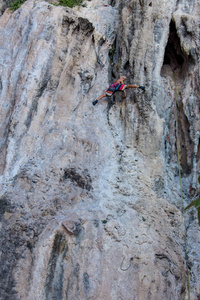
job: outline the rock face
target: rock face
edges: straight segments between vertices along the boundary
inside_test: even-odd
[[[190,299],[200,299],[199,270],[200,258],[199,253],[200,233],[195,210],[186,211],[187,238],[185,244],[185,220],[181,209],[191,201],[189,194],[198,195],[200,122],[199,114],[200,46],[199,0],[167,0],[87,1],[87,7],[63,8],[45,2],[29,0],[13,14],[6,10],[0,19],[0,146],[1,150],[0,165],[0,244],[0,299],[32,300],[69,299],[127,300],[172,299],[188,299],[187,264],[190,276]],[[94,107],[91,103],[120,75],[125,75],[128,83],[146,85],[145,93],[138,89],[128,89],[126,100],[118,92],[114,106],[109,106],[109,99],[102,100]],[[180,187],[177,146],[180,154],[182,191]]]

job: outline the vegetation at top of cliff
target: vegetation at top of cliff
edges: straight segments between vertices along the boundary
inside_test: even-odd
[[[73,7],[78,5],[85,6],[87,5],[83,4],[83,0],[58,0],[58,5],[60,5],[72,8]],[[27,1],[25,0],[17,0],[13,2],[12,2],[9,7],[10,7],[11,11],[13,12],[19,8],[20,8],[23,3]]]
[[[10,7],[11,11],[14,11],[21,7],[21,5],[27,0],[17,0],[13,2],[12,2],[9,7]]]
[[[79,5],[81,5],[83,2],[83,0],[59,0],[59,5],[60,5],[72,8],[73,7]]]

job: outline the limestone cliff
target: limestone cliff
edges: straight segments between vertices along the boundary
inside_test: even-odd
[[[187,241],[185,245],[185,226],[181,196],[182,192],[185,207],[191,200],[191,193],[196,197],[199,191],[197,180],[200,164],[199,156],[200,120],[199,116],[200,42],[200,4],[198,0],[96,0],[86,1],[86,7],[65,8],[41,1],[28,0],[13,14],[7,9],[0,18],[0,175],[0,300],[42,300],[59,299],[80,300],[87,299],[110,300],[176,300],[189,298],[187,282],[187,262],[190,275],[190,299],[200,299],[200,254],[200,233],[195,209],[186,212]],[[118,92],[114,106],[109,106],[109,99],[102,100],[95,107],[91,103],[120,75],[125,75],[128,83],[147,86],[145,92],[135,89],[128,89],[126,100]],[[177,145],[180,150],[180,159],[182,191],[180,187],[177,151]]]

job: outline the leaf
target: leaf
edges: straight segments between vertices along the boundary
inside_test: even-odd
[[[200,197],[190,203],[185,209],[185,210],[193,206],[195,206],[195,207],[198,211],[198,223],[200,227]]]
[[[200,176],[199,174],[198,181],[200,185]]]
[[[185,209],[186,210],[193,206],[195,206],[195,202],[197,200],[192,201]]]
[[[198,208],[198,223],[200,227],[200,208]]]
[[[195,204],[194,204],[197,209],[200,207],[200,198],[198,198],[195,200]]]
[[[194,200],[184,209],[186,210],[193,206],[195,206],[196,209],[197,207],[197,210],[200,206],[200,198],[198,198]]]

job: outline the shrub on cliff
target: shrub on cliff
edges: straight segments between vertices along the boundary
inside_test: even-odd
[[[77,5],[81,5],[84,6],[83,1],[84,0],[58,0],[58,5],[60,5],[72,8],[73,7]],[[13,2],[9,6],[11,10],[14,11],[21,7],[21,5],[27,0],[17,0]]]
[[[66,6],[71,8],[77,5],[81,5],[83,1],[84,0],[59,0],[59,4],[63,6]]]
[[[20,9],[20,6],[27,0],[17,0],[13,2],[12,2],[9,7],[10,7],[11,10],[14,11],[18,9],[19,7]]]

